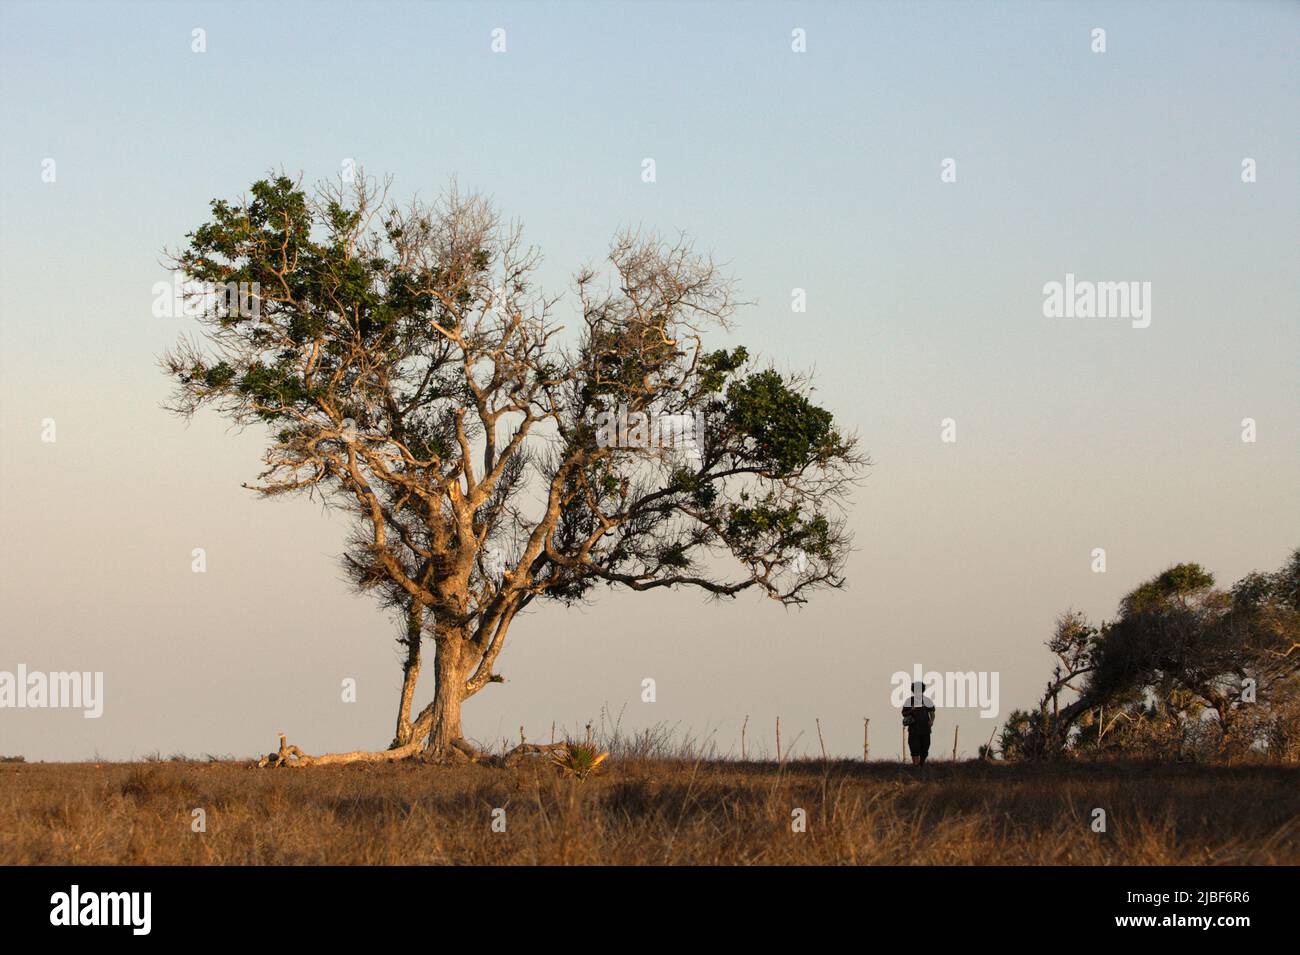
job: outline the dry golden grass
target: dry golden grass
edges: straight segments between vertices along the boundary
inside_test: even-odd
[[[559,776],[543,759],[510,770],[471,765],[450,768],[411,764],[256,770],[242,763],[0,764],[0,863],[11,864],[1158,864],[1295,864],[1300,861],[1300,768],[1268,765],[1226,766],[1115,764],[1018,765],[932,764],[922,772],[897,764],[803,762],[787,765],[613,757],[585,782]],[[1093,807],[1107,810],[1108,832],[1099,835],[1089,827]],[[806,810],[807,832],[792,833],[792,809]],[[194,808],[206,809],[206,833],[190,831]],[[507,832],[491,831],[495,808],[506,809]]]

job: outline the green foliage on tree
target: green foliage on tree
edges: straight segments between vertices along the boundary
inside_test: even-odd
[[[1253,754],[1282,759],[1300,759],[1300,553],[1298,549],[1277,572],[1251,572],[1226,591],[1216,588],[1213,575],[1194,562],[1175,565],[1135,588],[1121,600],[1117,617],[1094,628],[1079,613],[1064,614],[1049,645],[1059,661],[1036,712],[1015,711],[1002,730],[1001,751],[1006,758],[1032,759],[1079,755],[1138,755],[1150,758],[1203,758]],[[1060,697],[1069,690],[1076,698],[1062,706]]]

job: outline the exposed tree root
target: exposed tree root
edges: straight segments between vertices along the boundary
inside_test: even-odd
[[[310,766],[364,762],[370,763],[398,761],[419,755],[423,745],[423,736],[417,735],[407,744],[385,751],[359,751],[312,756],[304,753],[296,745],[288,744],[284,733],[279,735],[279,749],[259,759],[257,768],[276,768],[281,767],[302,768]],[[564,748],[565,743],[540,744],[522,743],[504,754],[488,754],[462,738],[451,740],[451,750],[447,757],[432,757],[431,762],[461,761],[503,768],[515,765],[523,756],[549,753]]]

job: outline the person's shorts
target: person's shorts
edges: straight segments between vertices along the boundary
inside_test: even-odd
[[[913,724],[908,729],[908,745],[911,756],[924,756],[928,755],[931,739],[930,727]]]

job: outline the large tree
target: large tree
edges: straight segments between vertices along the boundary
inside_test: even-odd
[[[808,379],[758,367],[743,347],[709,349],[704,336],[727,328],[736,305],[731,282],[687,242],[623,232],[614,239],[603,264],[577,271],[568,297],[538,288],[539,257],[483,198],[451,187],[434,203],[389,204],[388,187],[364,178],[307,191],[281,174],[256,182],[242,200],[212,202],[210,217],[171,258],[186,278],[205,287],[246,287],[251,298],[234,310],[222,296],[204,298],[197,336],[181,341],[163,360],[177,387],[170,408],[187,416],[208,405],[241,425],[264,423],[270,437],[256,491],[264,495],[309,494],[348,513],[353,528],[343,558],[355,584],[378,595],[401,614],[404,676],[394,741],[387,752],[345,754],[346,759],[402,758],[421,749],[434,760],[475,753],[460,730],[462,701],[501,679],[494,667],[513,621],[538,600],[583,601],[600,585],[640,592],[677,586],[725,599],[750,590],[795,605],[820,588],[839,588],[850,541],[843,515],[844,496],[866,461],[829,413],[811,401]],[[411,716],[424,642],[434,648],[434,700]]]

